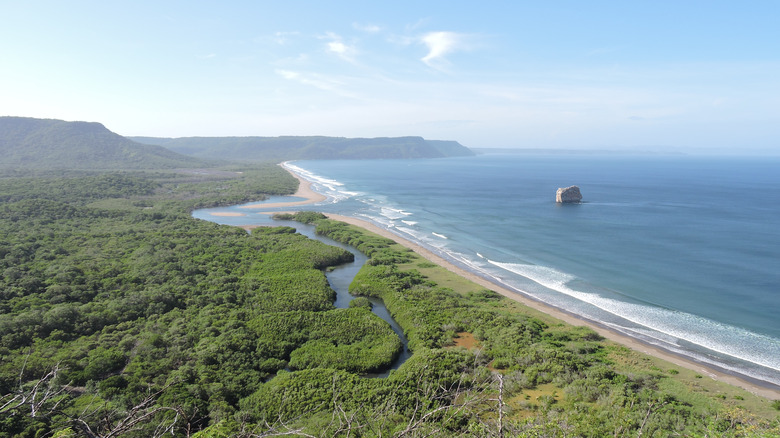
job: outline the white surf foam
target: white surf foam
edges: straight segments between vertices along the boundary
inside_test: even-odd
[[[681,347],[681,340],[713,351],[775,370],[780,371],[780,342],[775,339],[740,328],[713,321],[696,315],[652,306],[627,302],[573,289],[568,285],[575,277],[548,267],[524,264],[505,263],[488,260],[490,264],[526,278],[547,288],[571,297],[645,328],[642,334],[660,342],[673,344]]]
[[[407,212],[400,209],[394,208],[387,206],[381,206],[380,209],[382,215],[390,219],[400,219],[408,216],[412,214],[412,213]]]
[[[283,167],[295,173],[300,176],[306,180],[311,182],[320,184],[329,187],[338,187],[343,186],[343,184],[335,180],[323,177],[294,165],[288,162],[283,164]]]
[[[310,182],[315,190],[326,195],[330,199],[333,204],[353,197],[361,196],[360,192],[345,190],[344,184],[334,179],[327,178],[306,170],[294,165],[289,162],[286,162],[281,165],[286,169],[293,172],[305,180]]]

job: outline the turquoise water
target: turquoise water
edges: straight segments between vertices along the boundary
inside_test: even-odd
[[[639,339],[719,368],[780,386],[780,317],[780,160],[682,157],[484,155],[475,157],[429,160],[303,161],[290,164],[291,169],[313,182],[314,188],[330,197],[325,203],[302,207],[364,218],[419,243],[462,266],[527,295]],[[578,184],[583,194],[583,204],[559,205],[554,202],[556,188]],[[244,209],[248,216],[225,220],[250,222],[268,219]]]

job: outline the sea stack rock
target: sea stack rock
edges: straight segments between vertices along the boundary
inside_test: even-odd
[[[557,188],[556,199],[556,203],[577,203],[581,202],[582,196],[579,187],[575,186],[569,186],[571,187],[561,188]]]

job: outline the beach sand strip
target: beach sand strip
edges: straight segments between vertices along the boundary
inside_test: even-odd
[[[285,202],[269,203],[259,203],[241,206],[240,208],[254,209],[261,208],[275,208],[302,205],[320,202],[326,200],[328,197],[311,189],[311,183],[285,167],[281,166],[284,168],[299,181],[299,186],[296,193],[291,196],[305,198],[300,201]]]

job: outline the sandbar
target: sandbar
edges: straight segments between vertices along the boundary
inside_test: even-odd
[[[211,216],[226,217],[239,217],[246,216],[246,214],[238,212],[213,212],[209,213]]]
[[[291,171],[283,164],[279,164],[299,181],[299,185],[296,193],[291,196],[305,198],[300,201],[269,203],[260,203],[245,205],[238,208],[250,208],[254,209],[261,208],[277,208],[282,207],[302,205],[319,202],[326,200],[328,197],[311,189],[311,182],[304,179],[295,173]]]
[[[780,399],[780,390],[764,386],[744,379],[736,375],[721,371],[671,352],[654,346],[602,326],[592,321],[580,318],[575,315],[531,298],[458,266],[420,245],[367,221],[348,216],[326,213],[329,218],[357,226],[391,240],[410,249],[430,261],[474,283],[566,323],[577,326],[587,326],[605,338],[639,352],[656,357],[681,367],[696,371],[702,375],[742,388],[756,395],[769,399]],[[291,203],[257,204],[254,208],[266,208],[288,206],[319,202],[328,198],[323,195],[313,191],[309,182],[285,167],[285,169],[301,182],[295,195],[308,199]]]

